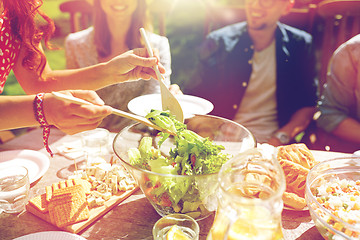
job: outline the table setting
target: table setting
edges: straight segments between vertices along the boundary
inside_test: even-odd
[[[33,239],[168,239],[198,239],[202,240],[229,239],[287,239],[359,239],[360,185],[360,157],[355,155],[328,151],[311,151],[303,144],[292,144],[276,148],[267,144],[257,144],[254,135],[242,125],[230,120],[208,114],[214,106],[206,100],[190,96],[176,97],[161,87],[161,94],[142,96],[129,103],[130,114],[113,109],[113,113],[137,121],[116,133],[100,128],[72,135],[67,135],[54,128],[49,139],[49,144],[55,155],[51,158],[44,148],[40,138],[42,129],[36,128],[0,146],[0,239],[28,240]],[[56,97],[78,104],[90,104],[75,98],[70,99],[55,92]],[[320,185],[333,184],[340,182],[345,186],[336,187],[332,185],[324,190]],[[331,198],[343,193],[349,200],[345,201]],[[139,104],[139,101],[156,104]],[[143,32],[144,41],[148,42]],[[147,45],[150,54],[151,47]]]
[[[120,238],[131,239],[153,239],[152,232],[153,226],[161,217],[141,190],[137,190],[119,204],[113,207],[110,211],[76,234],[87,239],[116,239]],[[41,177],[33,182],[31,187],[30,192],[36,192],[36,190],[60,181],[64,180],[59,173],[73,163],[74,159],[67,157],[61,150],[66,146],[73,145],[75,148],[81,139],[81,135],[66,135],[55,129],[52,133],[50,140],[51,147],[58,150],[54,157],[50,159],[42,145],[41,141],[34,141],[30,145],[28,139],[34,139],[42,133],[40,128],[31,131],[7,143],[0,146],[1,151],[0,153],[1,159],[11,152],[17,151],[21,152],[24,143],[28,143],[27,155],[30,153],[37,153],[48,158],[49,167],[40,161],[34,160],[36,165],[38,165],[41,173],[47,168]],[[16,214],[4,213],[0,215],[0,239],[12,239],[32,233],[54,231],[59,231],[59,228],[41,219],[26,211]],[[300,211],[296,211],[289,209],[284,209],[281,214],[282,231],[284,235],[284,239],[323,239],[321,235],[315,226],[308,210]],[[199,239],[206,239],[214,221],[215,213],[211,212],[208,216],[201,220],[197,221],[200,229],[199,234]],[[316,159],[320,161],[341,157],[351,157],[352,155],[343,153],[319,151],[311,151]],[[112,139],[114,139],[117,134],[111,133]]]

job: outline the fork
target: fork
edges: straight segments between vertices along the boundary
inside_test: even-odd
[[[160,72],[158,66],[156,66],[153,68],[157,76],[158,80],[160,84],[161,95],[162,107],[163,110],[169,110],[172,115],[174,115],[177,120],[181,122],[184,122],[184,114],[182,108],[180,104],[173,94],[172,94],[163,81],[163,77]],[[140,28],[140,32],[143,39],[145,43],[148,53],[150,57],[153,57],[153,53],[152,48],[149,41],[144,28]]]
[[[160,131],[164,131],[172,135],[176,135],[175,133],[171,132],[167,129],[163,129],[160,127],[154,124],[147,119],[143,117],[133,114],[125,112],[121,110],[117,109],[111,107],[112,111],[112,115],[113,114],[130,119],[136,121]],[[68,95],[58,92],[52,92],[52,95],[58,99],[67,101],[76,104],[81,105],[85,104],[86,105],[94,105],[94,104],[85,100],[72,96]]]

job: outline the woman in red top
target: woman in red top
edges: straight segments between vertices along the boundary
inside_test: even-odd
[[[46,92],[70,89],[82,89],[95,90],[105,86],[120,82],[131,80],[156,78],[156,74],[152,69],[158,62],[157,58],[148,58],[146,49],[135,49],[115,57],[109,61],[104,63],[81,69],[52,71],[49,66],[41,46],[41,39],[45,41],[46,46],[49,46],[48,41],[54,30],[54,25],[51,19],[41,12],[39,8],[42,4],[42,0],[0,0],[0,93],[2,92],[7,76],[12,69],[19,83],[27,94],[34,94],[40,92]],[[103,106],[102,100],[92,91],[76,90],[78,91],[66,91],[65,93],[79,97],[97,104],[99,106],[77,106],[56,100],[49,94],[41,94],[37,96],[0,96],[0,130],[38,125],[37,121],[42,125],[53,125],[70,134],[94,128],[100,123],[102,119],[111,113],[110,107]],[[47,25],[40,28],[35,20],[39,20],[40,15]],[[42,117],[46,115],[45,124],[41,123]],[[40,106],[40,112],[36,111],[36,105]],[[160,65],[160,71],[164,73],[164,68]]]
[[[70,70],[62,70],[52,71],[47,62],[40,43],[43,38],[47,47],[48,41],[54,30],[54,23],[38,9],[42,4],[42,0],[15,0],[7,1],[1,0],[3,5],[0,24],[10,27],[6,32],[1,31],[0,33],[4,38],[9,33],[14,48],[11,50],[19,52],[14,58],[14,64],[12,68],[17,79],[26,93],[36,93],[40,91],[48,92],[69,89],[88,89],[95,90],[116,83],[131,80],[136,80],[140,78],[147,79],[151,77],[156,78],[156,73],[150,68],[158,62],[156,58],[147,58],[147,53],[145,48],[132,50],[117,56],[107,62],[82,69]],[[44,19],[47,25],[40,28],[35,20],[39,20],[39,15]],[[20,49],[16,48],[20,44]],[[165,71],[162,67],[160,71]]]

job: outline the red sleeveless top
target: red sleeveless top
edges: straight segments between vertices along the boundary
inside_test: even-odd
[[[10,25],[10,21],[6,14],[5,10],[0,17],[0,93],[2,93],[4,88],[5,83],[10,71],[14,65],[19,52],[21,46],[21,42],[13,37],[11,33]]]

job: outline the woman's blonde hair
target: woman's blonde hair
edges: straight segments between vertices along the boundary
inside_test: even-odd
[[[111,53],[111,35],[107,21],[106,15],[101,7],[100,0],[94,0],[94,26],[95,34],[94,39],[96,47],[99,57],[108,57]],[[132,16],[131,24],[126,37],[126,43],[129,49],[144,47],[144,43],[142,42],[141,37],[139,30],[142,27],[149,31],[152,31],[152,26],[149,19],[149,13],[148,13],[146,0],[137,0],[138,2],[137,7],[135,11]],[[115,24],[118,26],[120,24]]]

